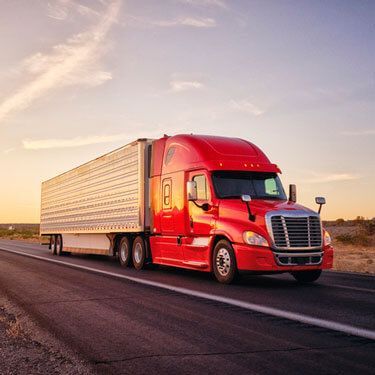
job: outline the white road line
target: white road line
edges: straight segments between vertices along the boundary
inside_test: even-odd
[[[104,275],[132,281],[144,285],[155,287],[180,293],[186,295],[222,303],[261,313],[298,322],[331,330],[338,331],[343,333],[368,339],[375,340],[375,331],[369,329],[365,329],[345,324],[313,317],[302,314],[290,312],[274,308],[229,298],[192,290],[185,288],[170,285],[143,279],[124,275],[80,265],[58,260],[48,258],[1,247],[0,250],[53,263],[65,265],[70,267],[84,270]]]

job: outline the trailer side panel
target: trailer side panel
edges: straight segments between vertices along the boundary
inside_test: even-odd
[[[70,233],[101,233],[134,232],[144,231],[148,221],[148,210],[146,206],[148,193],[148,183],[145,179],[147,175],[148,162],[147,157],[147,148],[150,143],[144,139],[130,144],[47,181],[42,184],[41,215],[41,234]]]

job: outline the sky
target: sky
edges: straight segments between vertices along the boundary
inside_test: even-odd
[[[155,138],[182,133],[209,134],[244,138],[258,145],[282,171],[281,178],[286,189],[291,182],[297,185],[299,203],[315,209],[314,196],[326,196],[327,203],[322,212],[322,219],[353,218],[359,215],[370,218],[375,216],[375,2],[363,0],[297,1],[207,0],[20,0],[14,1],[0,0],[0,223],[38,222],[40,213],[40,183],[45,180],[141,137]]]

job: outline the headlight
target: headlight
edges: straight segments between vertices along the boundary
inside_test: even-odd
[[[265,238],[258,234],[254,232],[250,231],[247,231],[243,233],[243,236],[244,242],[250,245],[261,246],[267,247],[269,246],[268,242]]]
[[[324,237],[323,242],[324,246],[331,245],[332,239],[331,241],[331,237],[328,231],[324,230]]]

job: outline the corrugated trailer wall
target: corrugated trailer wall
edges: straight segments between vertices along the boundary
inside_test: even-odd
[[[41,212],[41,234],[132,232],[143,231],[148,224],[148,156],[147,148],[152,141],[146,140],[139,140],[87,163],[63,174],[42,183]]]

